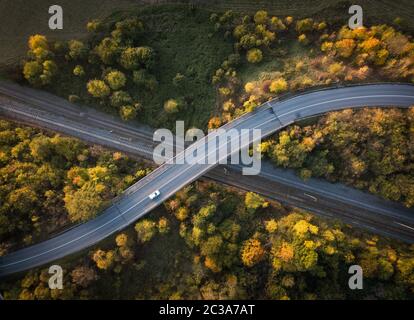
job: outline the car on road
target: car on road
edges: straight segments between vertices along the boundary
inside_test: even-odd
[[[155,191],[149,195],[149,197],[152,201],[153,200],[159,196],[160,195],[160,191],[158,190]]]

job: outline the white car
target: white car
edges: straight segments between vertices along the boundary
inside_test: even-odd
[[[156,198],[160,195],[160,191],[158,190],[155,191],[149,195],[149,198],[152,200]]]

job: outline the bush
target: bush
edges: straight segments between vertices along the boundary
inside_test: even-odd
[[[258,63],[262,60],[263,56],[262,52],[260,49],[254,48],[256,49],[250,49],[247,53],[247,61],[251,63]]]

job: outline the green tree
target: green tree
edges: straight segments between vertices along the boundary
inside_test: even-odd
[[[117,108],[122,106],[123,105],[127,105],[132,103],[132,99],[128,92],[122,91],[116,91],[111,95],[110,102],[112,106]]]

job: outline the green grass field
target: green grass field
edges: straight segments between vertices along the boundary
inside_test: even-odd
[[[104,18],[115,11],[134,8],[141,8],[152,1],[139,0],[135,1],[129,0],[62,0],[58,2],[64,8],[64,30],[52,31],[48,29],[48,7],[53,3],[48,0],[29,1],[25,0],[5,0],[0,2],[0,60],[0,64],[17,62],[25,53],[27,39],[29,35],[37,33],[45,34],[51,39],[65,39],[78,38],[86,35],[85,25],[87,21],[96,18]],[[348,20],[347,8],[351,5],[351,1],[337,0],[261,0],[257,1],[245,0],[215,0],[202,5],[207,9],[213,11],[222,11],[230,9],[235,11],[252,12],[262,8],[267,9],[271,14],[283,16],[290,15],[297,17],[317,16],[326,20],[344,24]],[[414,24],[410,23],[414,18],[414,0],[361,0],[357,2],[363,7],[365,16],[368,22],[377,23],[390,23],[397,15],[405,20],[405,29],[414,32]],[[163,2],[180,2],[178,1],[153,1],[158,3]]]

